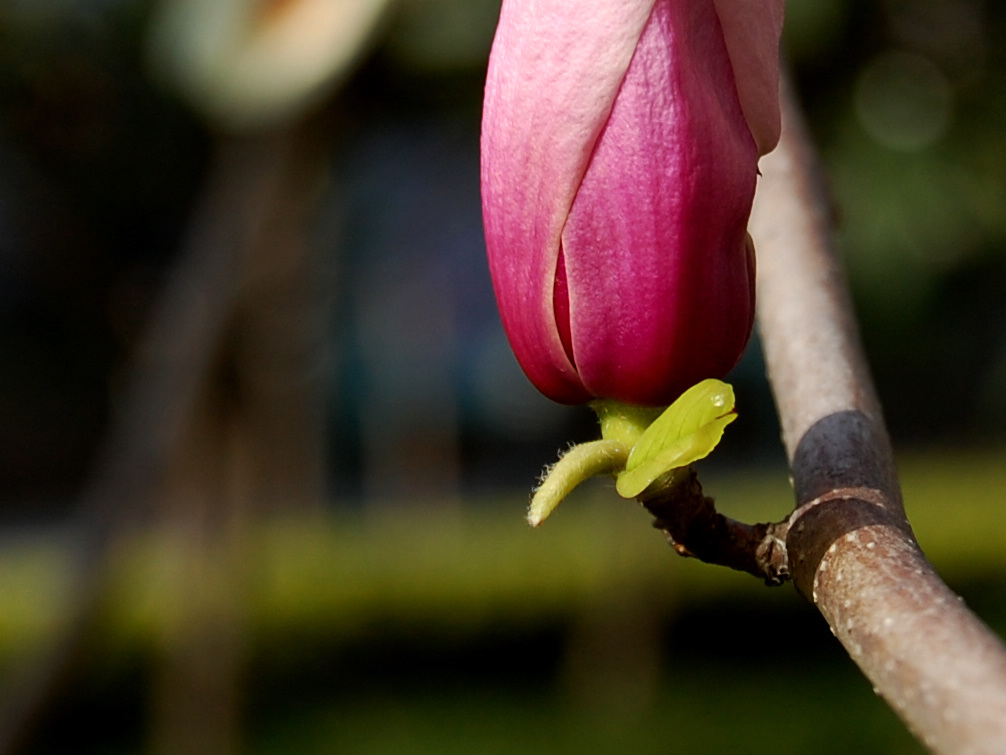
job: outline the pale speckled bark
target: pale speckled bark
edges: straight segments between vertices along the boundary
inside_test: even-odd
[[[1006,753],[1006,648],[942,582],[917,546],[905,516],[890,446],[879,405],[859,342],[850,302],[833,243],[831,212],[804,126],[791,96],[785,97],[783,139],[777,151],[761,160],[762,177],[751,228],[759,254],[758,321],[792,470],[796,504],[786,540],[793,579],[800,592],[815,603],[852,658],[922,742],[936,753],[975,754]]]

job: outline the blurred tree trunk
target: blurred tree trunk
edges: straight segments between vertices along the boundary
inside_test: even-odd
[[[260,168],[248,181],[226,182],[237,191],[258,194],[258,202],[234,202],[245,208],[237,268],[237,291],[220,343],[185,430],[171,454],[158,498],[154,525],[167,531],[177,548],[176,594],[179,600],[176,620],[163,632],[153,691],[152,750],[158,753],[203,753],[219,755],[240,751],[241,710],[246,652],[244,610],[250,534],[252,520],[294,508],[318,508],[323,504],[325,487],[323,386],[324,320],[323,264],[306,236],[327,161],[327,149],[313,122],[267,135],[224,139],[221,150],[252,150],[245,157]],[[228,163],[237,171],[247,172],[247,164]]]
[[[238,751],[240,692],[245,656],[242,585],[250,565],[243,557],[250,520],[294,506],[319,507],[324,495],[322,364],[325,307],[321,258],[309,244],[307,231],[327,164],[330,126],[322,116],[276,132],[221,137],[204,193],[197,203],[180,256],[153,310],[148,331],[137,348],[114,420],[78,508],[77,542],[62,624],[6,675],[6,694],[0,697],[0,753],[16,752],[24,745],[82,659],[101,611],[108,574],[116,567],[119,548],[140,525],[170,529],[180,543],[167,586],[177,597],[180,618],[162,637],[163,664],[155,674],[154,751],[225,753]]]

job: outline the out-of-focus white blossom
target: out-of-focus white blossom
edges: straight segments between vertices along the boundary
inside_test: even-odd
[[[216,125],[230,130],[268,126],[299,115],[335,87],[356,61],[379,25],[390,0],[163,0],[154,15],[150,43],[150,58],[156,74],[179,92]]]

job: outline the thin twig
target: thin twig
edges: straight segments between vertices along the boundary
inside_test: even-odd
[[[849,297],[834,245],[832,214],[811,143],[791,92],[785,91],[783,139],[776,151],[765,158],[751,229],[759,251],[758,320],[792,473],[796,504],[786,541],[795,587],[817,606],[848,653],[915,734],[936,753],[975,754],[1006,753],[1006,648],[940,579],[919,549],[905,515],[889,440],[859,340]]]
[[[713,499],[705,496],[695,471],[689,468],[688,478],[671,486],[662,485],[660,480],[637,499],[655,519],[653,526],[662,531],[669,543],[680,556],[697,558],[707,563],[722,565],[761,578],[770,586],[780,585],[789,578],[789,569],[785,546],[786,522],[775,524],[762,523],[751,525],[729,518],[716,511]]]

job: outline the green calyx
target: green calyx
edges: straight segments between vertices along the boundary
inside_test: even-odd
[[[660,408],[643,407],[626,404],[610,400],[598,400],[589,404],[598,416],[602,438],[618,441],[625,444],[631,449],[636,443],[645,430],[657,419],[664,410]]]
[[[600,421],[602,440],[572,446],[553,467],[547,470],[531,501],[528,518],[533,527],[539,525],[574,488],[589,477],[610,473],[616,480],[616,491],[624,498],[636,498],[662,477],[662,484],[674,485],[674,473],[707,456],[719,442],[726,426],[736,419],[734,392],[729,384],[708,378],[684,393],[670,406],[663,410],[632,406],[605,400],[592,403]]]

